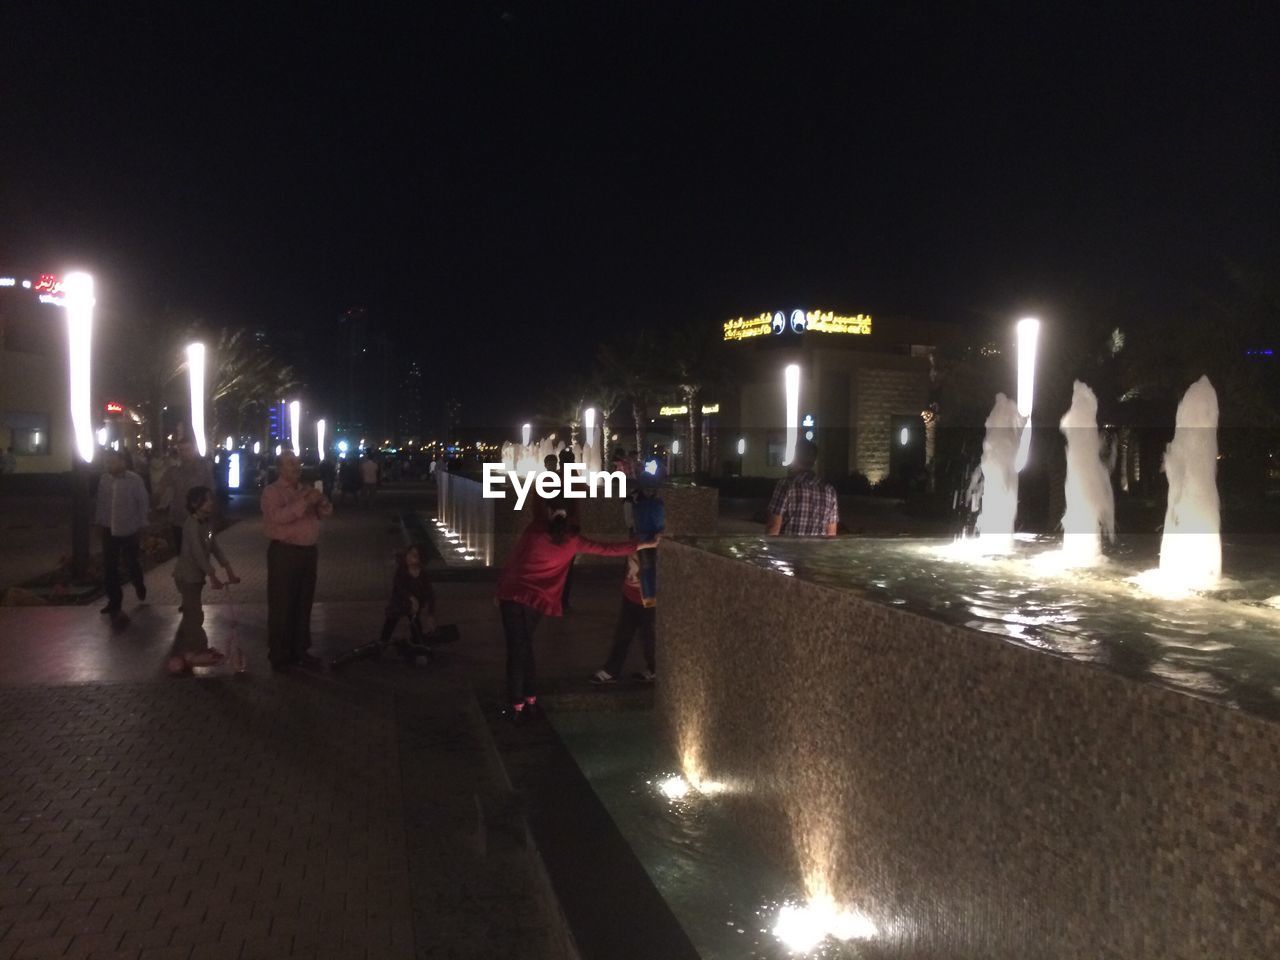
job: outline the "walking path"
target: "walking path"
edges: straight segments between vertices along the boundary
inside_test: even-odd
[[[235,633],[251,655],[249,675],[172,679],[162,669],[179,618],[168,563],[148,573],[149,603],[138,606],[126,587],[125,617],[114,623],[91,607],[0,608],[0,910],[0,958],[335,958],[572,956],[568,935],[483,715],[499,698],[504,652],[492,600],[492,576],[437,584],[441,622],[458,622],[463,638],[425,670],[387,661],[356,664],[343,673],[320,670],[274,674],[266,670],[265,545],[257,519],[244,519],[220,537],[244,582],[231,595],[206,589],[208,634],[218,647]],[[326,658],[376,634],[390,581],[392,551],[401,544],[397,511],[431,504],[421,493],[387,493],[372,509],[341,511],[325,525],[314,623],[315,651]],[[586,689],[585,679],[603,658],[617,605],[619,569],[587,573],[575,587],[575,613],[539,634],[539,668],[547,689]]]

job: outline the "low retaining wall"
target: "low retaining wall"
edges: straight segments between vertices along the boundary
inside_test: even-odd
[[[825,889],[869,915],[879,929],[865,956],[917,958],[1272,958],[1280,956],[1280,727],[1255,717],[861,598],[668,541],[659,548],[663,595],[658,610],[661,664],[656,709],[686,768],[730,787],[716,798],[759,840],[764,853],[793,870],[814,891]]]

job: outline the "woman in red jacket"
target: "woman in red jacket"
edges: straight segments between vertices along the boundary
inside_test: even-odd
[[[532,643],[534,629],[543,615],[559,617],[562,613],[561,599],[566,576],[574,557],[579,553],[607,556],[627,556],[635,550],[656,547],[656,541],[640,545],[634,541],[600,542],[588,539],[569,526],[565,510],[554,509],[545,524],[534,522],[526,529],[508,557],[498,583],[497,594],[507,646],[507,681],[511,720],[518,723],[526,719],[530,710],[536,708],[536,693],[534,688],[535,666]]]

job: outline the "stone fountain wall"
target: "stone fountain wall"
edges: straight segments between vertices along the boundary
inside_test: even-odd
[[[658,609],[660,674],[656,706],[670,742],[690,769],[730,787],[717,798],[773,858],[818,889],[866,912],[881,930],[864,955],[878,958],[1274,958],[1280,955],[1280,727],[1240,712],[863,599],[854,593],[827,588],[668,541],[660,547],[663,597]]]

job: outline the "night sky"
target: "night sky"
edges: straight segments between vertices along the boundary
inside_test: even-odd
[[[554,370],[582,373],[597,343],[630,326],[672,327],[795,304],[970,323],[1034,305],[1048,321],[1071,294],[1119,295],[1149,311],[1174,310],[1191,288],[1220,282],[1224,259],[1260,260],[1280,250],[1280,126],[1275,5],[1175,4],[1107,11],[1079,5],[933,3],[721,4],[472,2],[332,12],[313,5],[88,4],[7,3],[0,26],[3,144],[0,150],[0,265],[9,270],[91,266],[115,315],[168,308],[273,330],[328,329],[346,307],[364,305],[402,349],[427,359],[433,393],[456,392],[477,418],[507,416],[523,391],[509,386],[483,401],[480,382],[515,383],[527,368],[540,389]]]

